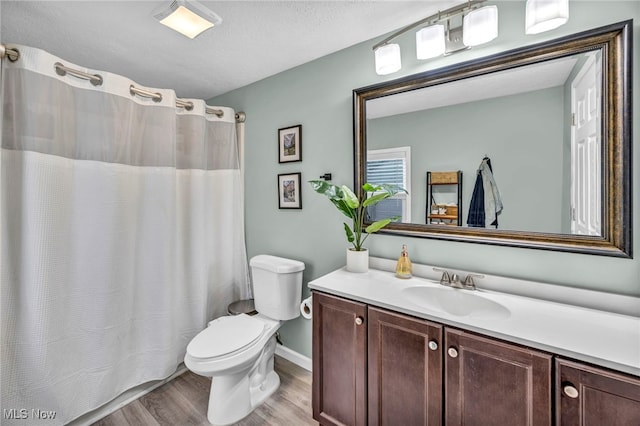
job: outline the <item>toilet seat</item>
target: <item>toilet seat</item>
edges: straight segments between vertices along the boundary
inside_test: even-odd
[[[209,359],[218,358],[235,352],[249,346],[261,337],[265,329],[266,323],[245,314],[240,314],[235,316],[225,316],[212,321],[210,325],[204,330],[194,337],[187,347],[187,353],[192,357],[196,359]]]

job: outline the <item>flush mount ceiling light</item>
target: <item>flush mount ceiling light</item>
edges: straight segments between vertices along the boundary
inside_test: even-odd
[[[161,5],[152,12],[152,16],[162,24],[182,34],[191,39],[193,39],[206,30],[221,23],[222,19],[215,13],[196,1],[174,0],[169,6]]]
[[[526,34],[536,34],[554,29],[566,23],[569,17],[569,0],[527,0],[526,7],[526,23],[525,30]]]
[[[442,55],[446,55],[493,40],[497,35],[497,6],[480,7],[488,0],[469,0],[464,3],[420,20],[397,31],[374,46],[376,71],[380,75],[385,75],[398,71],[401,67],[400,45],[389,43],[395,38],[411,30],[419,28],[416,34],[416,55],[418,59],[427,59]],[[463,39],[468,41],[463,43]]]

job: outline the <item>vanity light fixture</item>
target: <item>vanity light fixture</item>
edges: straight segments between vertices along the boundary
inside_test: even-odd
[[[488,42],[496,38],[498,33],[497,20],[497,6],[490,6],[480,7],[488,0],[468,0],[462,4],[437,13],[407,26],[397,31],[372,47],[375,53],[375,65],[377,74],[386,75],[400,70],[401,64],[400,45],[390,42],[397,37],[411,30],[419,28],[416,34],[416,53],[417,59],[428,59],[442,55],[446,55]]]
[[[167,6],[161,5],[152,12],[152,16],[162,24],[182,34],[191,39],[193,39],[206,30],[220,24],[222,21],[221,17],[201,4],[196,1],[190,0],[174,0]]]
[[[526,34],[536,34],[554,29],[566,23],[569,17],[569,0],[527,0],[526,7],[526,21],[525,30]]]

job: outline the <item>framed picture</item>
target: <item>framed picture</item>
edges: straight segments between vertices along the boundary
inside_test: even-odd
[[[302,125],[291,126],[293,127],[282,128],[278,130],[279,163],[302,161]]]
[[[302,209],[300,184],[301,178],[301,173],[290,173],[288,174],[278,174],[278,189],[279,209]]]

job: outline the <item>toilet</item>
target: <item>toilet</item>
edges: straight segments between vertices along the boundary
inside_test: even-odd
[[[237,422],[249,414],[279,388],[280,380],[273,367],[276,344],[275,333],[285,321],[293,319],[300,315],[299,305],[301,301],[302,275],[305,265],[299,261],[268,255],[257,255],[250,260],[256,314],[252,316],[243,313],[233,316],[224,316],[211,321],[206,329],[197,334],[188,345],[184,364],[194,373],[212,378],[207,417],[212,425],[229,425]]]

